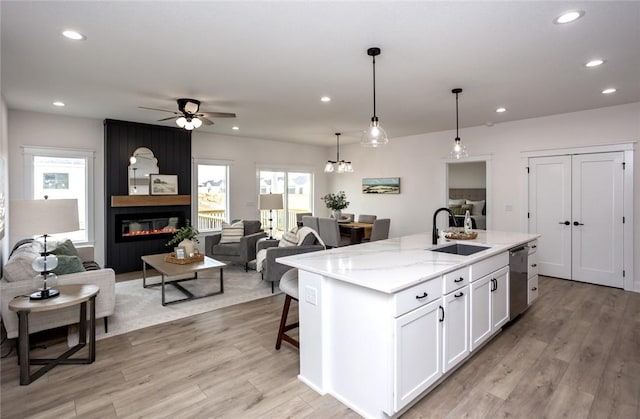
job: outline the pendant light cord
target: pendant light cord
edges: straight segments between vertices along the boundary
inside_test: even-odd
[[[458,93],[456,93],[456,139],[459,139],[459,135],[458,128],[459,127],[458,120]]]
[[[372,56],[373,60],[373,113],[374,119],[377,119],[376,110],[376,86],[375,59],[375,55]]]
[[[340,162],[339,153],[339,146],[340,148],[339,142],[339,138],[341,134],[340,133],[336,133],[337,141],[337,155],[336,162]]]

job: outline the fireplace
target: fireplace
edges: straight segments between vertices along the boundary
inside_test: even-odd
[[[185,213],[182,211],[167,211],[165,212],[118,214],[115,215],[115,242],[120,243],[134,241],[140,241],[162,239],[169,240],[176,231],[185,225]]]

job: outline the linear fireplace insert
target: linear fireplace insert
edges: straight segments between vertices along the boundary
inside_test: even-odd
[[[163,238],[170,239],[173,234],[179,229],[185,225],[185,214],[181,211],[170,211],[166,212],[143,213],[133,214],[115,214],[115,241],[120,243],[123,242],[160,239]]]

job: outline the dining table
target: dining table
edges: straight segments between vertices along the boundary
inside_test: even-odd
[[[373,224],[369,223],[351,222],[338,222],[341,234],[349,235],[350,239],[350,244],[357,244],[361,243],[365,239],[369,239],[371,235]]]

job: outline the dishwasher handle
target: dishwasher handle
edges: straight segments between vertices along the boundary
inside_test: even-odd
[[[517,253],[524,251],[524,250],[528,248],[525,246],[521,246],[516,248],[510,249],[510,255],[513,256]]]

